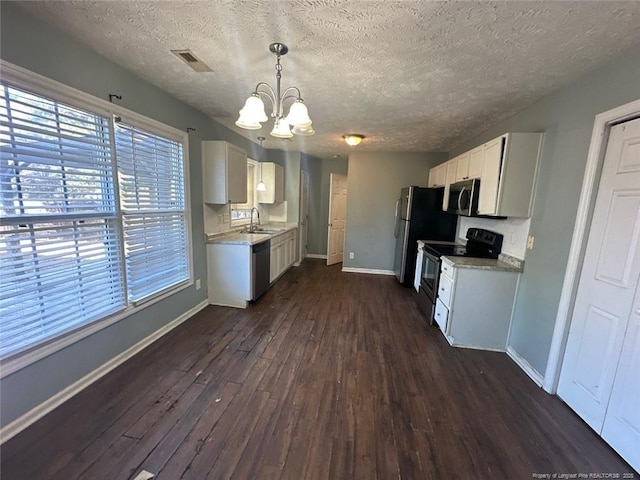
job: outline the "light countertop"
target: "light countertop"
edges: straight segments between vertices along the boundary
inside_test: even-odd
[[[255,245],[271,239],[287,232],[297,229],[297,224],[279,224],[269,224],[260,226],[259,228],[275,232],[270,234],[262,233],[247,233],[240,230],[231,231],[213,234],[205,234],[205,243],[216,244]],[[244,226],[242,230],[249,229]]]
[[[504,254],[501,254],[499,259],[492,259],[471,257],[459,256],[444,256],[441,258],[451,265],[456,268],[470,268],[488,270],[514,272],[519,273],[523,271],[524,265],[524,261],[518,259]]]

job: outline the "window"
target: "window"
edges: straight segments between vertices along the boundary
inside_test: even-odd
[[[182,145],[178,143],[144,131],[118,121],[115,126],[116,148],[118,163],[118,172],[127,275],[127,287],[129,300],[134,302],[163,290],[168,285],[176,284],[189,278],[185,184]]]
[[[182,143],[122,122],[116,124],[108,111],[97,113],[60,102],[7,84],[4,80],[0,83],[0,205],[2,217],[0,228],[0,357],[4,358],[121,311],[134,310],[136,303],[190,280],[184,152]]]
[[[256,182],[256,177],[255,173],[257,169],[257,161],[248,158],[247,169],[247,203],[241,204],[231,204],[231,224],[235,226],[239,225],[250,224],[251,210],[253,207],[257,207]]]

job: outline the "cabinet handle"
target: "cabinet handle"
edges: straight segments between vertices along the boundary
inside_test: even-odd
[[[443,292],[444,292],[445,289],[444,288],[440,288],[440,291]]]
[[[439,312],[435,315],[439,317],[442,315],[439,313]]]

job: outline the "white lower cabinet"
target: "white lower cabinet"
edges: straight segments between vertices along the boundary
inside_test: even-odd
[[[295,261],[296,257],[295,250],[297,230],[293,230],[271,238],[271,245],[270,272],[270,281],[273,282],[287,270]]]
[[[251,267],[251,246],[244,244],[207,244],[208,299],[210,304],[242,308],[246,308],[247,304],[251,299],[252,272]]]
[[[490,350],[505,351],[519,273],[515,271],[494,270],[470,267],[457,267],[445,257],[442,257],[441,272],[435,314],[435,320],[451,346],[467,347]]]

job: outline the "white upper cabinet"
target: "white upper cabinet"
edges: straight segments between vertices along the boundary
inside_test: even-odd
[[[479,146],[469,152],[468,171],[467,175],[468,179],[481,178],[482,174],[484,152],[483,151],[483,146]]]
[[[468,178],[469,158],[469,151],[456,157],[456,168],[455,181],[457,182],[469,179]]]
[[[483,153],[483,147],[481,146],[460,155],[461,156],[456,157],[457,161],[456,167],[455,182],[458,182],[471,179],[481,178],[482,173]]]
[[[443,198],[443,210],[446,211],[448,207],[449,193],[449,189],[450,185],[456,181],[457,163],[458,157],[450,160],[444,164],[446,169],[445,184],[445,190]]]
[[[203,182],[203,193],[204,203],[212,204],[247,203],[247,155],[245,151],[236,146],[224,141],[202,141]]]
[[[257,179],[261,178],[266,187],[266,191],[257,191],[258,203],[269,204],[281,203],[284,199],[284,169],[281,165],[271,162],[262,162],[257,165]]]
[[[543,133],[507,133],[483,145],[482,172],[480,186],[478,213],[482,215],[513,217],[530,217],[533,205],[534,194],[543,137]]]
[[[445,186],[446,172],[446,164],[443,163],[434,167],[429,170],[428,187],[441,187]]]

